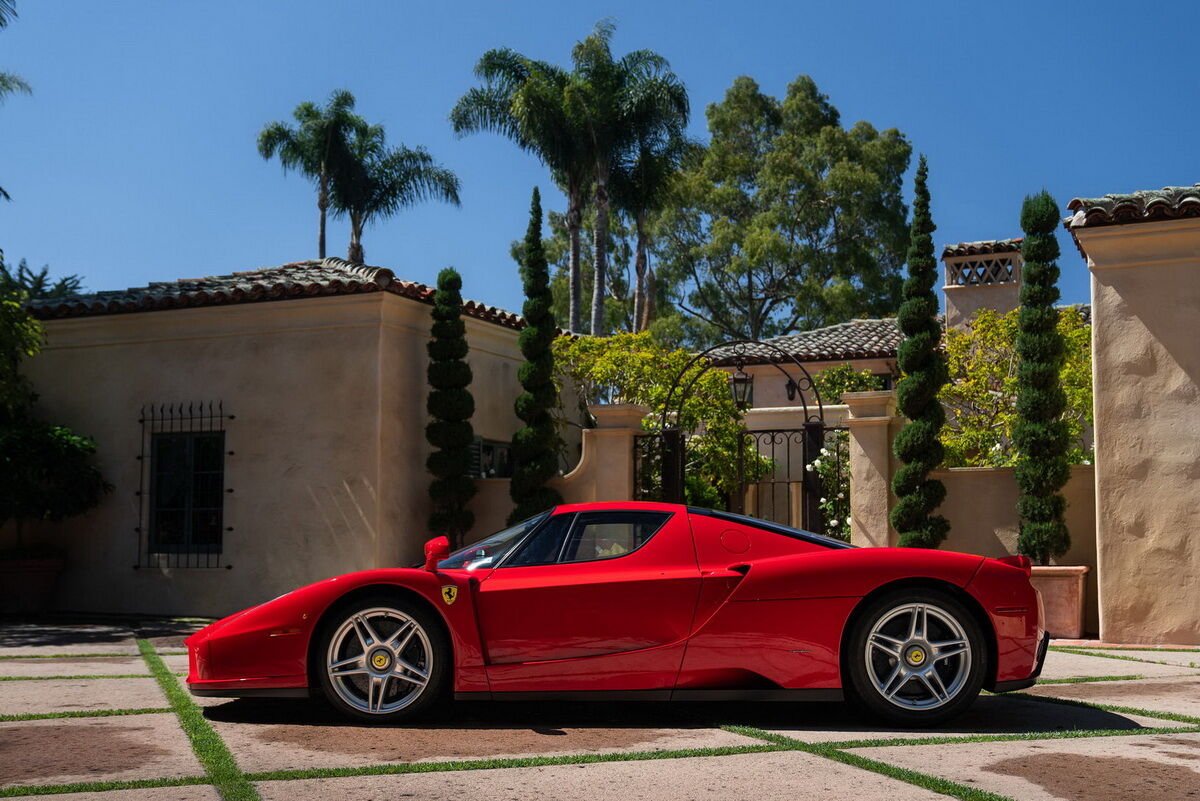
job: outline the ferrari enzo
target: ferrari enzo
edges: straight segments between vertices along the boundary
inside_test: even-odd
[[[991,558],[936,550],[856,548],[835,539],[730,513],[663,503],[611,502],[559,506],[451,554],[445,537],[428,541],[424,567],[366,570],[321,581],[214,623],[188,638],[189,690],[197,696],[323,696],[346,715],[366,720],[395,721],[416,716],[441,698],[469,699],[826,700],[849,698],[876,715],[898,724],[933,724],[961,713],[984,688],[998,693],[1031,686],[1041,670],[1048,643],[1039,595],[1029,582],[1030,564],[1026,557]]]

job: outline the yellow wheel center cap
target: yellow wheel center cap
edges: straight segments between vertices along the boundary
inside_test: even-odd
[[[390,660],[387,654],[380,652],[376,652],[371,659],[372,666],[378,670],[384,670],[389,666]]]
[[[908,659],[913,665],[918,665],[924,662],[926,656],[924,651],[919,648],[914,648],[909,651]]]

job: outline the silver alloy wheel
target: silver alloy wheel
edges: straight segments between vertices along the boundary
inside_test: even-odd
[[[354,708],[368,714],[386,715],[407,707],[420,697],[430,681],[434,665],[434,653],[428,635],[414,618],[394,608],[375,607],[354,612],[337,629],[330,640],[326,656],[326,671],[330,684],[341,699]]]
[[[963,627],[953,615],[936,605],[925,603],[910,603],[893,608],[878,619],[867,636],[864,655],[867,673],[875,688],[884,699],[901,708],[912,710],[927,710],[941,707],[956,697],[968,680],[971,668],[972,654],[970,641]]]

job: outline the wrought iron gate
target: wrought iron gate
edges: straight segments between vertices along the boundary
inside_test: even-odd
[[[845,427],[825,425],[820,397],[806,369],[790,355],[771,344],[742,340],[717,346],[697,355],[677,376],[660,416],[660,431],[636,437],[634,448],[635,492],[638,499],[683,503],[693,501],[686,478],[696,457],[692,443],[698,434],[672,425],[700,374],[715,367],[732,366],[738,370],[730,380],[733,387],[744,366],[747,351],[772,354],[769,363],[787,379],[788,395],[800,398],[796,409],[804,422],[797,428],[743,431],[737,442],[735,490],[724,493],[720,504],[727,510],[842,538],[848,534],[848,439]],[[706,362],[698,372],[694,369],[702,359]],[[815,400],[815,408],[809,407],[808,398]]]

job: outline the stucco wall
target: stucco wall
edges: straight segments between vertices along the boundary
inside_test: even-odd
[[[935,471],[932,476],[945,483],[948,496],[936,512],[946,517],[952,527],[943,549],[996,557],[1016,554],[1019,520],[1016,509],[1019,492],[1012,468],[985,468],[957,468]],[[1072,466],[1070,479],[1062,491],[1067,503],[1066,521],[1071,538],[1071,547],[1063,557],[1053,560],[1053,564],[1089,567],[1085,611],[1085,631],[1098,633],[1099,625],[1096,572],[1096,536],[1094,490],[1094,467],[1087,465]]]
[[[773,365],[748,365],[743,370],[748,374],[754,376],[752,407],[757,408],[777,408],[801,406],[801,398],[789,401],[786,394],[787,376]],[[857,371],[868,370],[877,375],[891,375],[895,370],[894,359],[848,359],[818,362],[807,362],[801,363],[811,376],[815,376],[826,369],[848,363]],[[785,363],[781,367],[798,380],[802,376],[793,364]],[[815,413],[817,400],[808,393],[806,399],[810,406],[810,413]],[[829,403],[830,399],[822,399],[824,403]],[[734,368],[725,368],[731,372]]]
[[[1096,488],[1101,636],[1106,640],[1200,644],[1200,393],[1200,220],[1185,219],[1076,230],[1092,275],[1092,322],[1095,405]]]
[[[60,584],[60,609],[220,615],[257,603],[314,580],[358,569],[409,563],[419,558],[428,510],[424,430],[429,306],[386,293],[368,294],[46,321],[47,345],[24,367],[40,395],[45,416],[96,438],[99,463],[115,489],[98,508],[81,517],[43,527],[47,538],[66,547],[69,562]],[[138,552],[140,408],[142,404],[218,400],[235,419],[226,422],[226,484],[224,546],[219,569],[133,569]],[[467,324],[475,382],[477,434],[508,441],[519,424],[512,411],[517,363],[516,331],[469,318]]]

